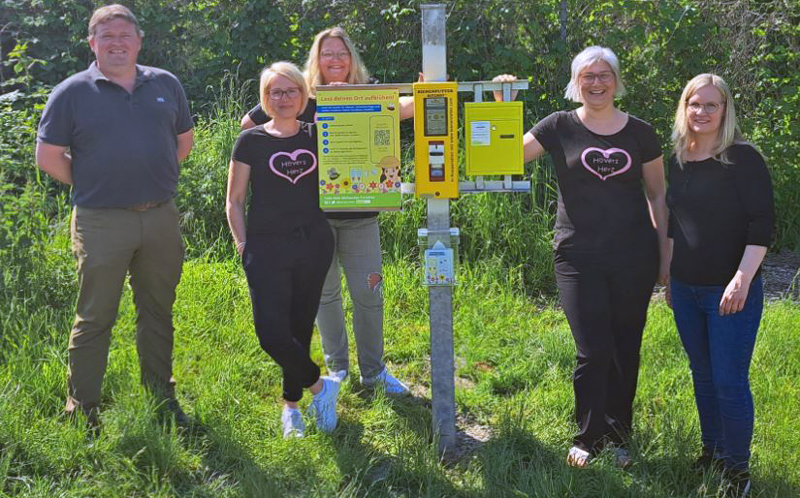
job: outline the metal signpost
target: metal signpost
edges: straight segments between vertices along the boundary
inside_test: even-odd
[[[432,428],[438,440],[438,448],[441,455],[456,448],[455,402],[455,371],[454,364],[452,284],[429,286],[429,307],[431,342]],[[427,4],[421,5],[422,15],[423,74],[425,82],[443,82],[447,80],[446,54],[446,21],[445,4]],[[434,246],[452,248],[449,212],[450,202],[448,198],[427,197],[427,236],[429,248]],[[503,181],[485,182],[480,176],[473,182],[460,182],[458,188],[462,193],[483,192],[526,192],[531,188],[528,181],[512,181],[511,175],[506,175]],[[476,102],[482,102],[483,91],[503,90],[505,102],[511,101],[511,90],[528,89],[528,81],[518,81],[511,83],[477,82],[458,83],[458,91],[474,91]],[[426,116],[415,116],[416,120],[429,118]],[[407,185],[404,191],[408,192],[414,187]],[[423,152],[417,149],[416,154]]]
[[[418,234],[424,246],[426,283],[429,287],[429,311],[431,347],[432,431],[438,439],[438,452],[443,455],[456,449],[454,344],[453,339],[453,286],[455,279],[459,230],[450,226],[450,200],[461,194],[488,192],[530,192],[530,181],[513,181],[508,168],[503,167],[494,172],[491,159],[477,170],[501,176],[504,180],[485,181],[482,176],[476,176],[474,181],[459,181],[458,171],[457,92],[473,92],[475,103],[483,102],[483,92],[502,90],[505,102],[510,102],[512,90],[528,90],[528,81],[499,82],[485,81],[447,83],[446,48],[446,13],[444,4],[426,4],[420,6],[422,12],[423,82],[413,84],[401,83],[389,85],[401,94],[415,94],[415,153],[416,183],[402,183],[400,192],[425,198],[427,205],[427,228],[419,229]],[[473,115],[480,116],[471,123],[471,140],[466,147],[472,147],[473,154],[505,161],[509,151],[516,161],[522,162],[522,152],[513,148],[521,145],[521,111],[509,112],[510,105],[492,107],[484,105]],[[339,85],[334,88],[323,86],[318,87],[319,95],[325,90],[338,94],[352,90],[376,90],[377,86]],[[479,150],[480,147],[498,147]],[[320,147],[324,151],[324,141]]]
[[[431,380],[433,431],[438,437],[440,454],[455,448],[456,438],[455,424],[453,319],[452,286],[429,286],[429,313],[431,340]],[[446,21],[444,5],[421,5],[422,13],[423,72],[425,81],[447,81],[446,60],[446,36],[445,25]],[[427,224],[430,246],[440,241],[446,247],[450,247],[450,236],[449,199],[428,198],[427,203]]]

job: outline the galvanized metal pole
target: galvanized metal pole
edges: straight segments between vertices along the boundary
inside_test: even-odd
[[[434,286],[429,288],[429,307],[431,342],[432,425],[433,431],[438,438],[438,448],[441,455],[455,449],[456,439],[455,421],[453,319],[452,286]],[[445,4],[426,4],[421,6],[422,14],[423,73],[425,81],[447,81],[446,54],[446,21]],[[451,247],[450,235],[449,199],[428,199],[427,214],[427,223],[430,246],[440,240],[447,248]]]

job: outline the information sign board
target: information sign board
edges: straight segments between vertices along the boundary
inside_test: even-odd
[[[318,134],[320,207],[327,211],[363,211],[396,210],[401,208],[400,150],[399,135],[399,93],[396,87],[381,85],[344,85],[317,89],[317,128]]]

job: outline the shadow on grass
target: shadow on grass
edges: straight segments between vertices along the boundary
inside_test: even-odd
[[[470,496],[463,491],[454,486],[439,463],[434,450],[430,445],[416,445],[393,447],[396,453],[392,455],[378,446],[364,442],[364,427],[359,423],[348,420],[341,419],[336,434],[337,465],[345,476],[336,495],[361,497],[402,496],[416,497],[421,496],[449,497]],[[389,441],[393,435],[387,435]]]
[[[410,393],[406,395],[394,396],[358,385],[354,385],[353,390],[356,395],[368,404],[376,401],[379,396],[382,396],[387,404],[396,415],[404,420],[407,428],[420,437],[429,443],[433,443],[433,436],[430,431],[431,423],[431,414],[432,404],[429,398]]]
[[[250,496],[280,496],[287,491],[286,481],[279,468],[265,468],[256,463],[249,451],[235,440],[232,427],[224,425],[207,426],[189,415],[189,424],[178,427],[169,422],[162,422],[155,415],[139,426],[125,432],[117,445],[117,452],[130,456],[141,474],[151,479],[155,476],[167,481],[178,494],[212,498],[225,492]],[[190,472],[179,454],[182,449],[200,457],[203,463],[198,470]]]
[[[630,492],[625,485],[623,477],[617,469],[609,469],[593,466],[583,469],[570,468],[565,462],[565,456],[561,451],[543,444],[524,428],[511,426],[506,422],[499,428],[499,433],[484,445],[477,454],[481,467],[487,496],[521,496],[544,497],[566,496],[578,498],[604,496],[610,497],[641,496]]]
[[[429,398],[415,394],[410,394],[401,396],[385,396],[393,412],[405,421],[407,427],[428,444],[438,446],[433,430],[432,415],[432,402]],[[486,440],[491,432],[490,428],[481,426],[475,421],[475,417],[462,406],[456,414],[456,446],[441,456],[441,463],[447,466],[454,466],[475,452]],[[376,392],[361,389],[355,393],[362,399],[368,402],[375,398]],[[479,434],[480,438],[474,437]]]
[[[784,479],[770,477],[766,478],[761,477],[756,470],[753,480],[753,488],[754,496],[767,497],[800,497],[800,486],[796,483],[792,483]]]
[[[638,458],[630,472],[633,478],[633,491],[638,490],[639,496],[646,496],[645,489],[642,484],[646,483],[648,488],[660,489],[664,490],[663,496],[681,496],[714,497],[723,493],[720,488],[721,472],[708,472],[698,475],[692,468],[692,463],[697,455],[688,455],[684,457]],[[800,486],[780,477],[771,476],[767,477],[760,475],[758,467],[752,469],[753,475],[751,497],[773,497],[777,498],[792,497],[800,497]]]

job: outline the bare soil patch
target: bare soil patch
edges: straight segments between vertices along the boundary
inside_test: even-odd
[[[784,298],[788,298],[796,301],[799,297],[798,293],[800,285],[800,253],[785,250],[775,253],[768,253],[762,266],[762,273],[764,281],[765,294],[766,300],[772,300]]]

